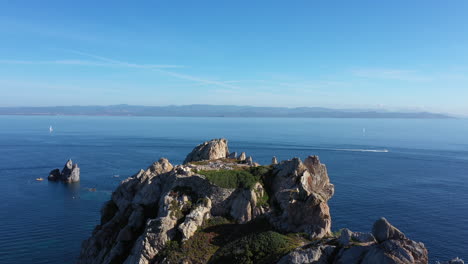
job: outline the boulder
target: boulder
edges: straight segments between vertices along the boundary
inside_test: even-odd
[[[374,236],[379,243],[381,243],[389,239],[404,239],[405,235],[399,230],[390,224],[386,219],[382,217],[374,223],[374,225],[372,229],[372,232]]]
[[[375,244],[371,246],[369,250],[364,256],[361,262],[358,263],[365,264],[384,263],[395,264],[418,263],[422,264],[428,263],[428,253],[423,243],[417,242],[407,239],[390,239],[392,240],[387,240],[380,244]]]
[[[188,154],[184,161],[184,165],[190,162],[192,162],[207,160],[212,160],[224,158],[227,158],[229,154],[228,145],[228,141],[225,139],[213,139],[213,140],[205,142],[199,145],[193,149],[191,153]]]
[[[237,152],[234,152],[230,153],[228,157],[231,159],[237,159]]]
[[[338,242],[340,246],[345,247],[349,246],[351,242],[351,240],[353,233],[349,229],[345,228],[341,230],[341,233],[338,239]]]

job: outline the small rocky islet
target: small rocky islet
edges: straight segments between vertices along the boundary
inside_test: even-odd
[[[156,263],[173,264],[218,263],[347,263],[351,264],[390,263],[428,263],[428,252],[423,243],[411,240],[384,218],[378,219],[369,233],[353,232],[346,228],[332,234],[328,200],[334,195],[334,185],[330,182],[326,167],[317,156],[309,156],[303,162],[298,158],[279,162],[274,156],[271,165],[261,166],[243,152],[239,155],[229,152],[227,139],[215,139],[196,146],[187,156],[183,164],[174,166],[167,159],[163,158],[121,182],[101,211],[101,219],[89,238],[83,242],[78,264],[107,263],[145,264]],[[445,263],[464,263],[459,258]]]
[[[70,159],[69,159],[61,171],[57,168],[50,171],[48,178],[49,181],[59,181],[67,183],[72,183],[79,182],[80,180],[80,168],[79,168],[77,163],[72,163],[74,162]]]

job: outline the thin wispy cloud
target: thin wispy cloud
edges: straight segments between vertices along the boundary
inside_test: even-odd
[[[432,80],[431,76],[422,74],[417,71],[411,70],[392,69],[374,68],[363,68],[357,69],[352,70],[352,74],[358,77],[370,79],[378,79],[397,80],[402,81],[423,82]]]
[[[172,71],[163,70],[162,68],[155,68],[157,67],[150,68],[145,65],[125,62],[109,58],[79,51],[69,51],[77,54],[89,57],[109,63],[115,65],[120,65],[128,67],[135,68],[147,69],[161,73],[170,76],[181,79],[192,81],[199,83],[214,85],[232,89],[242,89],[240,87],[233,85],[220,81],[211,80],[190,75],[177,73]]]
[[[85,66],[106,67],[130,67],[135,68],[137,65],[127,64],[112,63],[97,61],[79,60],[69,59],[67,60],[55,60],[43,61],[21,60],[0,60],[0,64],[9,64],[32,65],[74,65]],[[181,68],[184,66],[176,65],[138,65],[138,68],[149,68],[147,69],[156,68]]]

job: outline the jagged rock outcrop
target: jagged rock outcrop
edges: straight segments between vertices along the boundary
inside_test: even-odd
[[[48,180],[53,181],[61,181],[67,183],[79,182],[80,180],[80,169],[76,163],[73,163],[71,159],[70,160],[69,159],[60,173],[60,169],[55,169],[53,170],[49,173]]]
[[[193,236],[195,232],[210,216],[211,206],[212,206],[210,198],[206,198],[203,202],[198,204],[187,216],[186,214],[185,221],[181,224],[177,227],[182,234],[182,240],[186,240]]]
[[[237,159],[237,152],[234,152],[230,153],[228,157],[231,159]]]
[[[241,161],[245,161],[247,157],[246,158],[246,154],[247,153],[243,152],[239,155],[238,160]]]
[[[230,204],[230,216],[237,220],[237,222],[241,223],[245,223],[253,219],[258,216],[262,215],[266,210],[260,206],[258,206],[258,201],[265,195],[265,191],[263,187],[260,183],[256,183],[254,187],[250,190],[246,189],[241,189],[237,191],[237,195],[235,195]]]
[[[394,227],[383,218],[376,221],[374,225],[372,234],[358,233],[354,233],[347,229],[343,229],[339,238],[329,238],[310,243],[291,252],[282,258],[278,263],[283,264],[289,263],[298,264],[312,263],[316,264],[320,263],[353,264],[368,264],[383,263],[387,264],[428,263],[428,253],[423,243],[420,243],[410,240]],[[374,237],[379,237],[380,240],[374,240]],[[387,231],[387,235],[382,235]]]
[[[224,158],[227,158],[229,155],[228,143],[226,139],[213,139],[213,140],[205,142],[195,147],[191,153],[187,155],[186,159],[184,160],[184,164],[191,162],[207,160],[212,160]]]
[[[277,165],[278,163],[277,157],[275,156],[272,157],[272,162],[270,162],[274,165]]]
[[[106,263],[146,264],[153,263],[171,263],[163,256],[169,241],[175,241],[180,245],[191,241],[196,238],[199,230],[213,218],[222,217],[229,220],[229,226],[246,226],[260,220],[265,224],[259,228],[286,233],[307,233],[310,238],[319,240],[294,250],[280,259],[280,263],[427,263],[427,252],[423,244],[409,240],[402,233],[383,218],[376,222],[372,233],[359,233],[344,229],[339,237],[332,237],[330,232],[331,218],[327,202],[334,195],[334,186],[330,182],[325,165],[321,164],[317,156],[309,156],[303,162],[297,158],[267,166],[259,166],[251,157],[247,158],[244,152],[235,160],[236,155],[229,155],[226,139],[216,139],[197,146],[187,157],[183,165],[172,165],[167,159],[162,158],[147,168],[122,181],[113,193],[111,199],[102,207],[100,224],[96,226],[90,238],[83,242],[79,262],[83,264]]]
[[[325,165],[321,164],[317,156],[310,156],[303,162],[298,158],[282,162],[274,167],[274,176],[271,180],[271,187],[273,195],[273,200],[281,209],[273,214],[272,223],[280,230],[287,232],[303,232],[308,234],[313,238],[321,238],[330,233],[331,223],[331,218],[327,201],[334,195],[334,186],[330,183]]]

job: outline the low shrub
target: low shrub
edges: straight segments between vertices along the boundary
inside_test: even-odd
[[[241,263],[256,263],[263,264],[276,262],[279,258],[300,245],[299,241],[293,237],[286,236],[273,231],[268,231],[266,232],[256,233],[248,235],[233,241],[227,244],[221,248],[214,254],[209,263],[230,263],[234,264]]]

